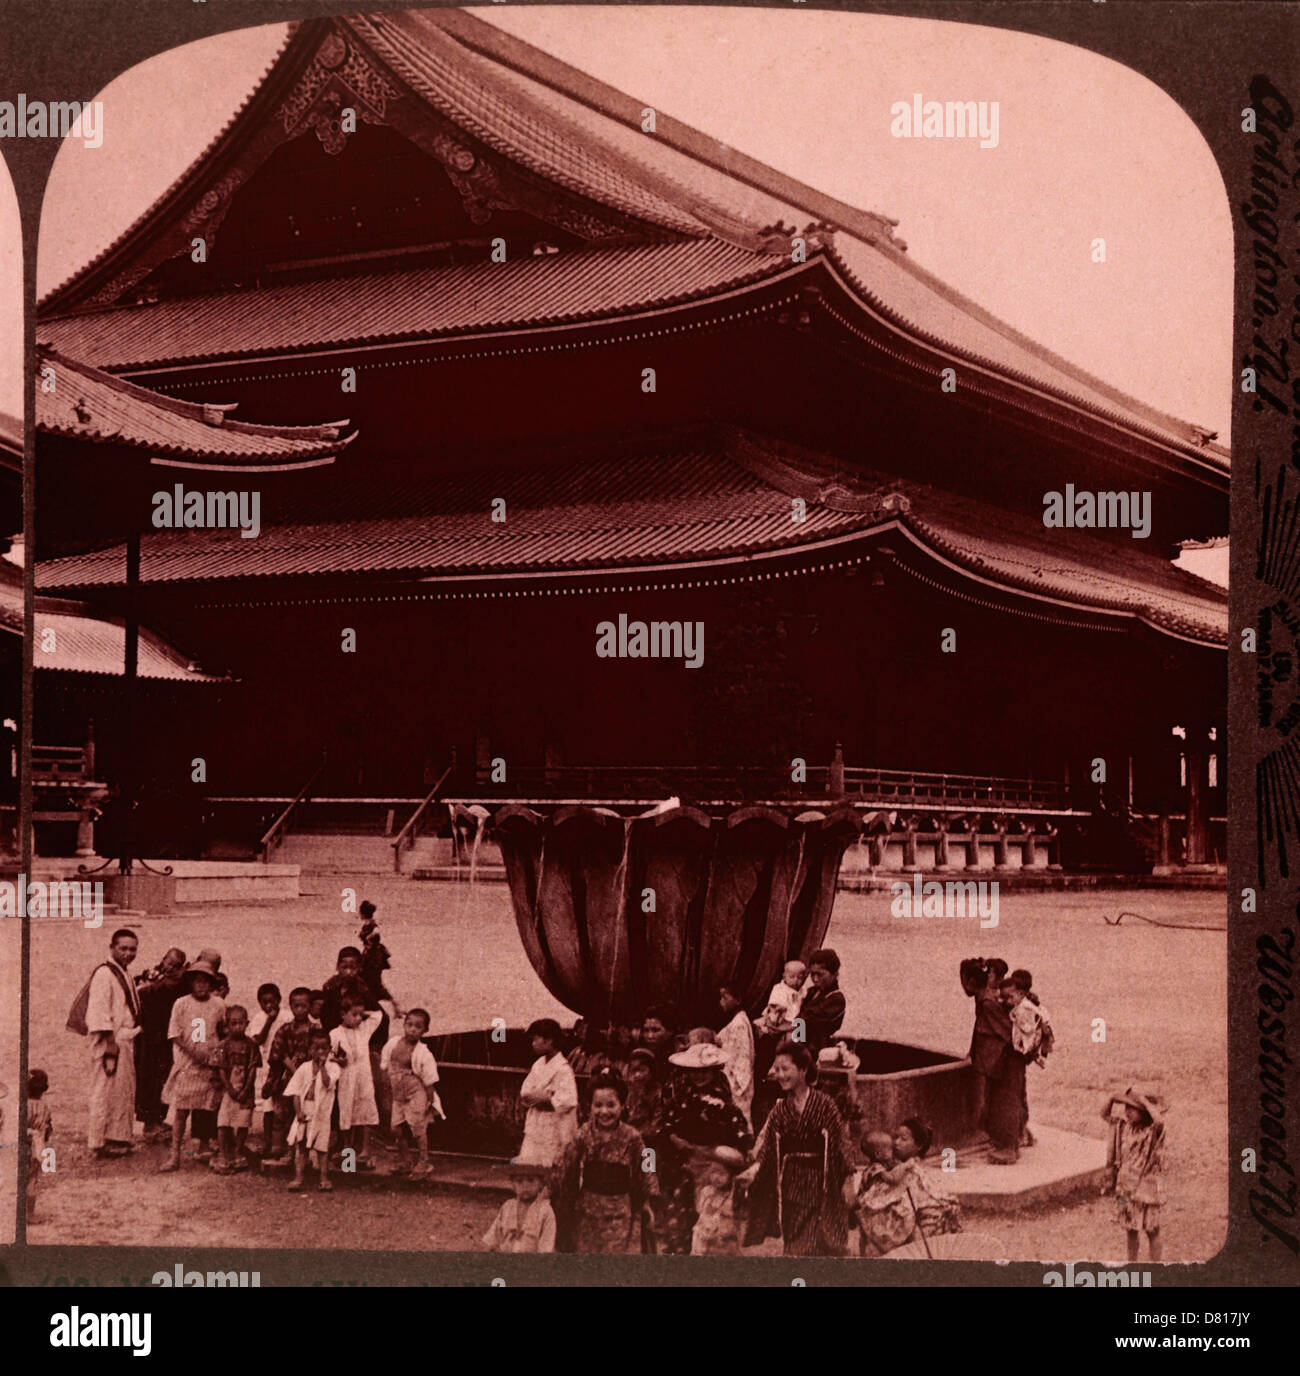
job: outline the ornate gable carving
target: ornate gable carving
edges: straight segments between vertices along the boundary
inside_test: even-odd
[[[287,139],[295,138],[307,128],[313,129],[326,152],[335,155],[343,149],[347,137],[340,126],[342,109],[353,108],[360,119],[373,124],[386,124],[387,106],[401,94],[359,47],[336,28],[324,37],[313,59],[278,112]]]

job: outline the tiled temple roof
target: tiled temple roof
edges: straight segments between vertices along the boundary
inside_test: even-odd
[[[174,460],[191,467],[271,470],[328,462],[355,438],[343,433],[347,422],[311,427],[280,427],[239,422],[228,417],[233,406],[181,401],[101,371],[46,346],[38,346],[36,385],[37,428],[40,433],[139,450],[158,460]]]
[[[47,321],[41,331],[64,352],[103,367],[126,369],[173,362],[239,357],[337,345],[453,336],[478,330],[583,321],[687,302],[768,277],[790,266],[787,259],[745,251],[711,238],[528,257],[500,264],[481,262],[336,277],[182,298]]]
[[[38,596],[34,604],[34,663],[35,669],[99,675],[123,675],[125,668],[125,630],[122,621],[104,617],[84,603]],[[192,683],[211,683],[225,680],[203,672],[163,639],[142,626],[138,640],[138,673],[141,678]],[[0,561],[0,632],[21,636],[23,632],[23,593],[21,570],[7,561]]]
[[[144,582],[180,583],[345,577],[439,584],[480,582],[494,594],[565,578],[647,573],[682,582],[723,573],[746,577],[786,562],[846,553],[894,530],[908,538],[891,546],[907,557],[924,557],[1005,597],[1037,599],[1051,616],[1069,607],[1134,618],[1166,632],[1215,646],[1227,642],[1226,592],[1131,543],[1075,531],[1047,531],[1029,518],[919,485],[845,475],[830,464],[733,431],[716,431],[652,452],[625,451],[510,472],[482,470],[426,481],[387,495],[408,515],[349,516],[345,513],[264,528],[255,542],[223,530],[149,532],[142,539],[141,576]],[[125,552],[119,547],[44,561],[37,571],[41,587],[70,589],[120,585]],[[506,521],[491,521],[492,499],[506,500]],[[796,496],[803,499],[802,520],[794,517]]]
[[[160,200],[91,265],[47,297],[41,330],[61,348],[111,370],[261,348],[283,350],[322,342],[480,328],[485,319],[523,329],[549,319],[594,318],[756,281],[775,270],[774,254],[789,264],[788,232],[817,218],[830,259],[865,305],[903,335],[973,362],[1016,388],[1044,394],[1179,451],[1184,459],[1226,476],[1229,452],[1200,428],[1147,406],[1035,343],[910,261],[886,217],[848,207],[661,114],[655,136],[640,131],[640,103],[461,10],[430,10],[363,16],[300,27],[228,128]],[[341,36],[434,110],[517,167],[638,221],[655,232],[697,242],[672,245],[682,256],[645,251],[636,259],[617,247],[546,256],[533,264],[515,264],[541,304],[486,305],[474,280],[462,282],[468,301],[436,304],[429,295],[444,279],[405,272],[290,288],[195,298],[193,328],[185,318],[191,302],[164,302],[58,321],[55,315],[85,308],[85,296],[148,242],[154,217],[178,215],[212,189],[236,148],[277,115],[277,104],[320,46]],[[413,284],[416,309],[408,329],[385,306]],[[336,304],[361,332],[305,317]],[[494,270],[490,292],[519,285],[501,266]],[[245,316],[249,341],[226,334]],[[377,295],[371,312],[356,295],[369,289]],[[673,265],[682,273],[676,284],[662,276]],[[265,324],[253,326],[257,311],[267,312]]]

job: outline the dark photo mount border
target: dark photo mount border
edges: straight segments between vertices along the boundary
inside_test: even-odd
[[[1300,886],[1300,747],[1285,734],[1288,720],[1300,715],[1300,610],[1286,634],[1293,652],[1289,679],[1273,684],[1271,708],[1262,710],[1256,655],[1242,650],[1242,632],[1282,602],[1300,609],[1300,563],[1286,542],[1300,476],[1300,388],[1269,373],[1290,342],[1292,376],[1300,374],[1300,81],[1300,30],[1300,5],[1206,0],[1105,0],[918,3],[825,3],[797,0],[803,8],[933,19],[1002,28],[1071,43],[1122,63],[1160,86],[1194,121],[1217,160],[1232,206],[1235,240],[1234,388],[1228,689],[1229,880],[1228,884],[1229,1226],[1226,1245],[1210,1262],[1153,1266],[1152,1286],[1293,1286],[1300,1277],[1300,1218],[1269,1212],[1262,1176],[1240,1170],[1241,1156],[1279,1123],[1262,1119],[1259,1040],[1271,999],[1264,976],[1294,980],[1294,959],[1264,968],[1269,951],[1294,954]],[[263,1285],[488,1285],[500,1277],[509,1285],[774,1285],[1043,1286],[1043,1263],[913,1262],[893,1268],[852,1259],[527,1256],[455,1253],[211,1249],[27,1247],[20,1198],[17,1245],[0,1249],[0,1284],[37,1285],[59,1275],[65,1284],[138,1285],[180,1260],[194,1269],[259,1269]],[[135,4],[118,0],[5,0],[0,45],[0,99],[92,99],[115,76],[156,53],[212,34],[301,18],[439,6],[401,0],[227,0]],[[26,268],[24,527],[30,542],[34,528],[34,423],[35,276],[42,195],[59,144],[53,140],[9,140],[1,148],[20,203]],[[1277,250],[1290,266],[1276,290],[1280,313],[1263,319],[1253,309],[1257,226],[1249,224],[1252,164],[1265,132],[1279,135],[1277,154],[1296,183],[1280,190]],[[1300,1002],[1287,1002],[1279,1015],[1291,1033],[1281,1149],[1300,1166]],[[33,561],[27,560],[22,716],[22,795],[29,801],[33,663]],[[1240,390],[1240,369],[1251,365],[1286,412]],[[23,930],[23,1026],[28,1010],[30,932]],[[1289,105],[1299,118],[1281,131],[1266,113]],[[1260,133],[1242,132],[1242,110],[1256,108]],[[30,826],[21,839],[24,871],[31,872]],[[1273,643],[1281,640],[1286,618],[1274,612]],[[1242,912],[1243,890],[1255,891],[1255,911]],[[27,1061],[24,1043],[18,1083],[26,1083]]]

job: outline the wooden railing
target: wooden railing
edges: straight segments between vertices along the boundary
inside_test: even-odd
[[[884,770],[845,766],[844,770],[845,788],[849,795],[858,794],[877,802],[893,801],[947,807],[1064,809],[1069,807],[1069,790],[1063,782],[975,775]]]
[[[853,802],[945,809],[1062,811],[1070,808],[1068,790],[1062,782],[972,775],[822,766],[807,767],[796,783],[790,771],[761,767],[718,768],[705,766],[586,766],[556,765],[511,767],[505,781],[494,785],[484,773],[475,782],[485,796],[546,797],[653,800],[683,793],[698,802],[720,799],[846,799]]]
[[[425,797],[391,843],[393,850],[395,870],[400,873],[402,851],[413,844],[416,831],[431,804],[435,801],[439,792],[456,770],[456,752],[453,747],[448,765]]]
[[[276,818],[259,842],[260,859],[264,862],[269,862],[271,854],[282,842],[292,815],[302,802],[306,800],[327,763],[327,752],[322,750],[320,760],[316,768],[298,793]]]

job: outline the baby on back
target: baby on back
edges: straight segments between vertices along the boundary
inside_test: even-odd
[[[762,1034],[773,1035],[790,1031],[801,1010],[804,996],[803,989],[807,974],[807,966],[801,961],[791,960],[784,967],[782,979],[773,986],[766,1006],[759,1018],[755,1019],[755,1028]]]

